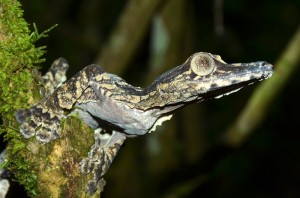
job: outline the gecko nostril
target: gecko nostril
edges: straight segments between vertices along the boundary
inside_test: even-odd
[[[262,66],[266,66],[270,64],[269,63],[265,61],[264,60],[261,64]]]

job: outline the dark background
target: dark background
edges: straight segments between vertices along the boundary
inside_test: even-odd
[[[257,86],[253,85],[243,89],[237,93],[221,99],[192,105],[177,112],[171,120],[167,122],[154,133],[126,141],[105,178],[107,183],[102,197],[233,197],[281,197],[292,198],[300,197],[300,164],[299,95],[300,76],[298,70],[291,78],[278,97],[273,101],[266,117],[261,124],[241,146],[234,148],[221,144],[219,140],[223,133],[236,119]],[[205,51],[221,55],[226,62],[247,62],[264,60],[274,64],[299,26],[300,14],[300,0],[262,0],[238,0],[224,1],[221,12],[214,7],[214,1],[204,0],[172,0],[162,2],[136,49],[123,70],[118,74],[132,84],[138,86],[145,86],[149,80],[156,77],[149,74],[153,67],[153,58],[154,20],[158,16],[165,15],[165,23],[173,23],[178,25],[176,31],[170,32],[170,36],[179,34],[178,40],[174,39],[168,48],[177,51],[167,56],[163,63],[171,67],[181,64],[192,52]],[[69,77],[87,65],[95,62],[97,54],[103,51],[128,1],[112,0],[32,0],[22,2],[25,18],[30,24],[35,23],[41,32],[55,24],[60,25],[49,33],[49,37],[38,41],[37,46],[47,45],[46,61],[43,65],[44,72],[57,57],[65,57],[71,65]],[[181,14],[170,12],[163,15],[164,9],[172,1],[179,2],[172,10]],[[215,18],[217,13],[224,17],[223,23],[216,23]],[[111,72],[110,65],[102,65],[107,72]],[[217,32],[216,26],[223,28],[222,32]],[[10,196],[15,195],[16,190],[11,189]],[[139,24],[135,26],[138,32]],[[119,59],[115,56],[114,61]]]

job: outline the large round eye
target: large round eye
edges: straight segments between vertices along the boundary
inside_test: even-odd
[[[209,74],[213,72],[215,67],[215,64],[213,58],[207,54],[205,54],[201,53],[194,56],[191,61],[191,68],[194,73],[200,76],[204,76]]]

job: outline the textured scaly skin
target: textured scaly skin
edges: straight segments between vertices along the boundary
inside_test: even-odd
[[[66,60],[61,58],[55,61],[50,70],[43,78],[46,86],[46,97],[29,109],[19,110],[16,114],[17,121],[22,123],[20,131],[25,138],[29,138],[35,135],[37,140],[42,143],[47,143],[60,137],[60,120],[65,118],[64,111],[74,109],[69,115],[77,113],[84,122],[95,129],[100,128],[101,130],[95,130],[95,143],[92,147],[87,157],[80,162],[80,170],[82,174],[94,173],[94,179],[87,184],[86,192],[92,193],[96,190],[99,181],[107,171],[119,149],[127,137],[132,137],[145,134],[153,130],[164,121],[170,119],[175,110],[189,104],[213,98],[218,98],[236,91],[247,85],[270,77],[273,72],[273,66],[265,62],[227,64],[219,56],[204,52],[200,52],[192,55],[182,64],[159,76],[152,84],[145,88],[135,87],[127,83],[121,78],[115,75],[107,73],[99,65],[89,65],[82,70],[64,84],[60,82],[65,80],[64,75],[68,66]]]

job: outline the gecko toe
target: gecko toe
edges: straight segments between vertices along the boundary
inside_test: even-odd
[[[93,181],[89,181],[87,185],[86,186],[86,192],[90,193],[88,194],[93,194],[97,189],[97,182]]]
[[[48,125],[50,126],[44,126],[40,128],[40,129],[36,131],[36,138],[39,142],[43,143],[47,143],[60,137],[59,128],[58,128],[55,126],[54,126]]]
[[[30,110],[31,109],[22,109],[18,110],[15,114],[15,116],[16,120],[20,123],[22,123],[26,122],[27,119],[32,116],[32,114]]]
[[[35,128],[31,127],[30,124],[31,123],[26,123],[28,122],[24,123],[23,123],[20,128],[20,133],[25,137],[23,138],[28,138],[26,139],[33,137],[35,134]]]

